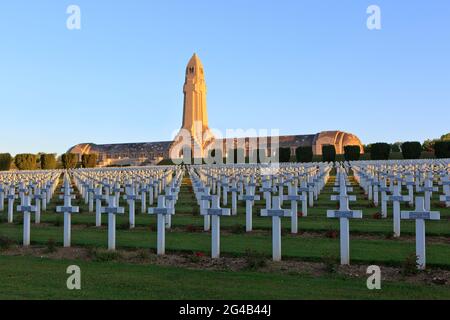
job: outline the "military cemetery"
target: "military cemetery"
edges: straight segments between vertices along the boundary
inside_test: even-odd
[[[395,144],[400,132],[379,123],[380,132],[369,142],[347,131],[357,132],[362,138],[370,135],[359,126],[356,131],[342,120],[333,121],[337,129],[311,134],[286,135],[283,126],[274,133],[247,129],[259,126],[259,117],[276,117],[262,110],[259,116],[242,115],[249,127],[229,135],[212,128],[209,123],[217,120],[207,115],[215,107],[207,105],[206,70],[198,54],[193,54],[179,74],[184,80],[182,114],[169,120],[176,127],[181,117],[181,128],[165,141],[142,143],[81,143],[71,147],[68,141],[63,152],[29,153],[13,152],[0,142],[0,299],[72,299],[229,300],[404,300],[450,300],[450,135],[442,131],[441,139],[429,140],[428,130],[434,122],[409,123],[423,136],[422,142],[412,138]],[[119,130],[123,133],[141,123],[140,114],[124,109],[120,116],[121,125],[108,124],[108,113],[88,115],[99,123],[88,133],[94,142],[102,130]],[[141,129],[143,140],[167,110],[161,109],[146,119],[147,127]],[[295,131],[302,132],[303,112],[292,110],[288,114],[298,120]],[[67,129],[82,126],[81,120],[70,120]],[[363,121],[363,115],[348,113],[353,122]],[[318,114],[311,120],[316,128],[323,128]],[[71,31],[76,32],[77,9],[73,8],[75,25]],[[405,123],[399,118],[393,120],[394,127]],[[442,117],[448,119],[450,114],[447,109],[442,111]],[[261,88],[261,96],[273,94]],[[74,284],[67,280],[73,270]],[[19,145],[20,152],[30,152]],[[65,135],[55,130],[52,135]],[[50,119],[44,126],[52,127]],[[154,65],[168,61],[153,61]]]

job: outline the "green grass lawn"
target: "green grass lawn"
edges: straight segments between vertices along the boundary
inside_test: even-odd
[[[0,298],[16,299],[20,298],[121,299],[335,299],[419,299],[450,298],[450,287],[399,282],[383,282],[383,290],[379,292],[368,291],[364,280],[337,276],[314,277],[307,274],[296,275],[256,272],[222,272],[207,270],[190,270],[180,267],[166,267],[154,265],[134,265],[130,263],[114,262],[105,263],[40,259],[29,256],[18,257],[2,256],[0,250]],[[349,204],[352,209],[363,210],[363,219],[350,220],[351,239],[350,243],[352,264],[373,264],[400,267],[408,256],[415,251],[415,226],[413,221],[402,221],[401,228],[403,237],[395,240],[390,237],[393,231],[392,210],[390,206],[388,219],[375,219],[373,215],[381,210],[372,207],[359,188],[354,189],[359,201]],[[284,260],[310,261],[319,262],[330,257],[338,261],[339,253],[339,238],[326,238],[328,230],[339,230],[338,219],[326,219],[326,209],[336,209],[336,202],[331,201],[333,177],[320,196],[316,206],[308,209],[308,217],[299,218],[299,230],[308,234],[290,235],[290,218],[283,219],[282,255]],[[238,216],[221,218],[222,235],[221,240],[221,251],[224,256],[241,257],[251,250],[271,259],[271,219],[259,216],[260,209],[265,206],[264,200],[255,204],[253,225],[255,232],[249,234],[237,232],[245,225],[245,208],[243,202],[239,202]],[[192,232],[193,227],[202,229],[203,223],[193,192],[183,184],[173,221],[174,229],[166,232],[166,248],[168,253],[189,252],[210,252],[210,234],[206,232]],[[437,193],[433,193],[432,208],[441,212],[441,221],[426,221],[427,240],[427,267],[450,270],[450,208],[440,208]],[[117,248],[127,250],[156,248],[155,217],[140,213],[140,204],[138,200],[136,207],[136,230],[127,230],[128,215],[117,217]],[[74,204],[80,206],[81,214],[72,215],[72,245],[80,247],[92,247],[107,248],[106,216],[103,217],[103,228],[94,228],[95,215],[87,212],[87,207],[83,201],[75,200]],[[49,239],[54,239],[60,247],[63,236],[63,217],[55,213],[55,206],[62,204],[56,197],[42,216],[42,225],[31,225],[31,245],[45,246]],[[15,224],[6,224],[6,211],[0,214],[0,236],[7,237],[18,243],[22,240],[22,215],[15,213]],[[83,291],[70,293],[65,286],[65,267],[70,264],[81,265],[83,272]],[[121,206],[127,207],[125,202],[121,200]],[[285,203],[285,208],[290,208],[289,203]],[[402,210],[410,209],[403,205]]]
[[[195,270],[187,270],[182,268],[147,265],[135,265],[110,262],[105,263],[62,260],[52,260],[30,257],[10,257],[0,256],[0,276],[1,282],[0,299],[152,299],[235,300],[284,299],[450,299],[450,290],[446,287],[431,285],[427,286],[410,284],[401,282],[384,282],[380,291],[369,291],[364,280],[359,279],[345,278],[337,276],[319,277],[308,275],[294,275],[251,272],[226,272]],[[69,291],[66,287],[66,267],[76,264],[81,268],[81,291]]]

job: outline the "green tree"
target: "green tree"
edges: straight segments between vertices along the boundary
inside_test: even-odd
[[[34,154],[17,154],[14,161],[17,168],[17,169],[22,170],[35,170],[37,167],[37,156]]]
[[[290,162],[291,158],[291,149],[289,148],[279,148],[279,162],[281,163],[285,163]]]
[[[12,156],[8,153],[2,153],[4,154],[0,154],[0,171],[9,171],[11,167],[13,160]]]
[[[296,149],[296,158],[297,162],[303,163],[307,163],[312,162],[313,158],[313,150],[311,146],[301,146]]]
[[[439,141],[435,143],[435,154],[436,158],[444,159],[445,158],[450,158],[450,141]]]
[[[56,161],[56,155],[54,154],[41,154],[40,157],[40,163],[41,169],[46,170],[51,170],[55,169],[57,164]]]
[[[395,142],[395,143],[391,145],[391,152],[402,152],[402,143],[400,142]]]
[[[450,141],[450,133],[448,133],[442,136],[441,137],[441,141]]]
[[[83,154],[82,157],[82,164],[83,168],[95,168],[97,164],[97,154]]]
[[[426,139],[422,145],[422,147],[423,151],[430,152],[434,152],[434,147],[436,142],[440,140],[434,139],[428,139],[427,141]]]
[[[390,144],[386,143],[376,143],[371,145],[371,159],[374,160],[388,160],[390,155],[391,148]]]
[[[361,153],[361,149],[359,145],[349,145],[344,147],[344,156],[346,161],[357,161],[360,159]]]
[[[322,148],[322,160],[325,162],[334,162],[336,159],[336,150],[334,145],[323,145]]]
[[[422,150],[422,146],[421,146],[420,142],[404,142],[402,146],[402,150],[403,158],[406,159],[420,159]]]
[[[66,169],[75,169],[78,163],[78,155],[70,153],[65,153],[67,154],[63,154],[61,159],[62,159],[63,168]]]

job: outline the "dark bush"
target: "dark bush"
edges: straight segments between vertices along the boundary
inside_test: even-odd
[[[435,154],[436,158],[440,158],[441,159],[446,158],[450,158],[450,141],[437,141],[434,146],[435,150]]]
[[[296,150],[296,158],[297,162],[305,163],[310,162],[312,162],[313,156],[313,151],[312,147],[308,146],[303,146],[305,147],[298,147]]]
[[[18,170],[35,170],[37,167],[37,156],[33,154],[17,154],[15,158],[15,164]]]
[[[358,161],[360,158],[361,154],[361,150],[360,146],[356,145],[350,145],[344,147],[344,156],[346,161]]]
[[[11,167],[13,160],[12,156],[8,153],[2,153],[4,154],[0,154],[0,171],[9,171]]]
[[[388,160],[390,154],[391,148],[390,144],[386,143],[376,143],[371,145],[371,160]]]
[[[322,160],[325,162],[334,162],[336,158],[336,150],[334,145],[323,145],[322,148]]]
[[[82,157],[82,167],[85,168],[95,168],[97,164],[97,154],[83,154]]]
[[[406,159],[420,159],[422,150],[422,146],[420,142],[404,142],[402,145],[402,150],[403,158]]]
[[[68,153],[67,153],[62,155],[62,160],[63,168],[66,169],[75,169],[78,163],[78,157],[76,154]]]
[[[289,148],[279,148],[279,162],[281,163],[285,163],[290,162],[291,158],[291,149]]]
[[[51,170],[56,168],[56,155],[54,154],[42,154],[41,153],[40,158],[41,169],[46,170]]]

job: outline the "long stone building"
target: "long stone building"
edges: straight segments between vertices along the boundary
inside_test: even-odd
[[[100,166],[129,165],[139,165],[154,164],[164,159],[181,157],[183,148],[186,143],[186,139],[189,139],[189,143],[193,149],[200,150],[202,156],[206,156],[210,149],[218,145],[225,145],[225,142],[229,143],[230,139],[226,140],[216,139],[209,128],[207,111],[205,74],[203,65],[195,53],[187,65],[185,75],[183,117],[180,132],[173,141],[97,145],[93,143],[83,143],[70,148],[68,152],[80,155],[94,153],[98,155]],[[346,145],[359,145],[363,152],[363,147],[359,138],[352,134],[340,131],[325,131],[315,134],[283,136],[278,136],[279,148],[290,148],[293,154],[299,146],[311,146],[315,155],[321,155],[323,145],[334,145],[338,154],[342,154]],[[238,147],[243,146],[247,156],[250,151],[250,141],[254,141],[254,138],[238,138],[231,143]],[[261,137],[261,141],[266,141],[267,145],[271,145],[272,137]]]

